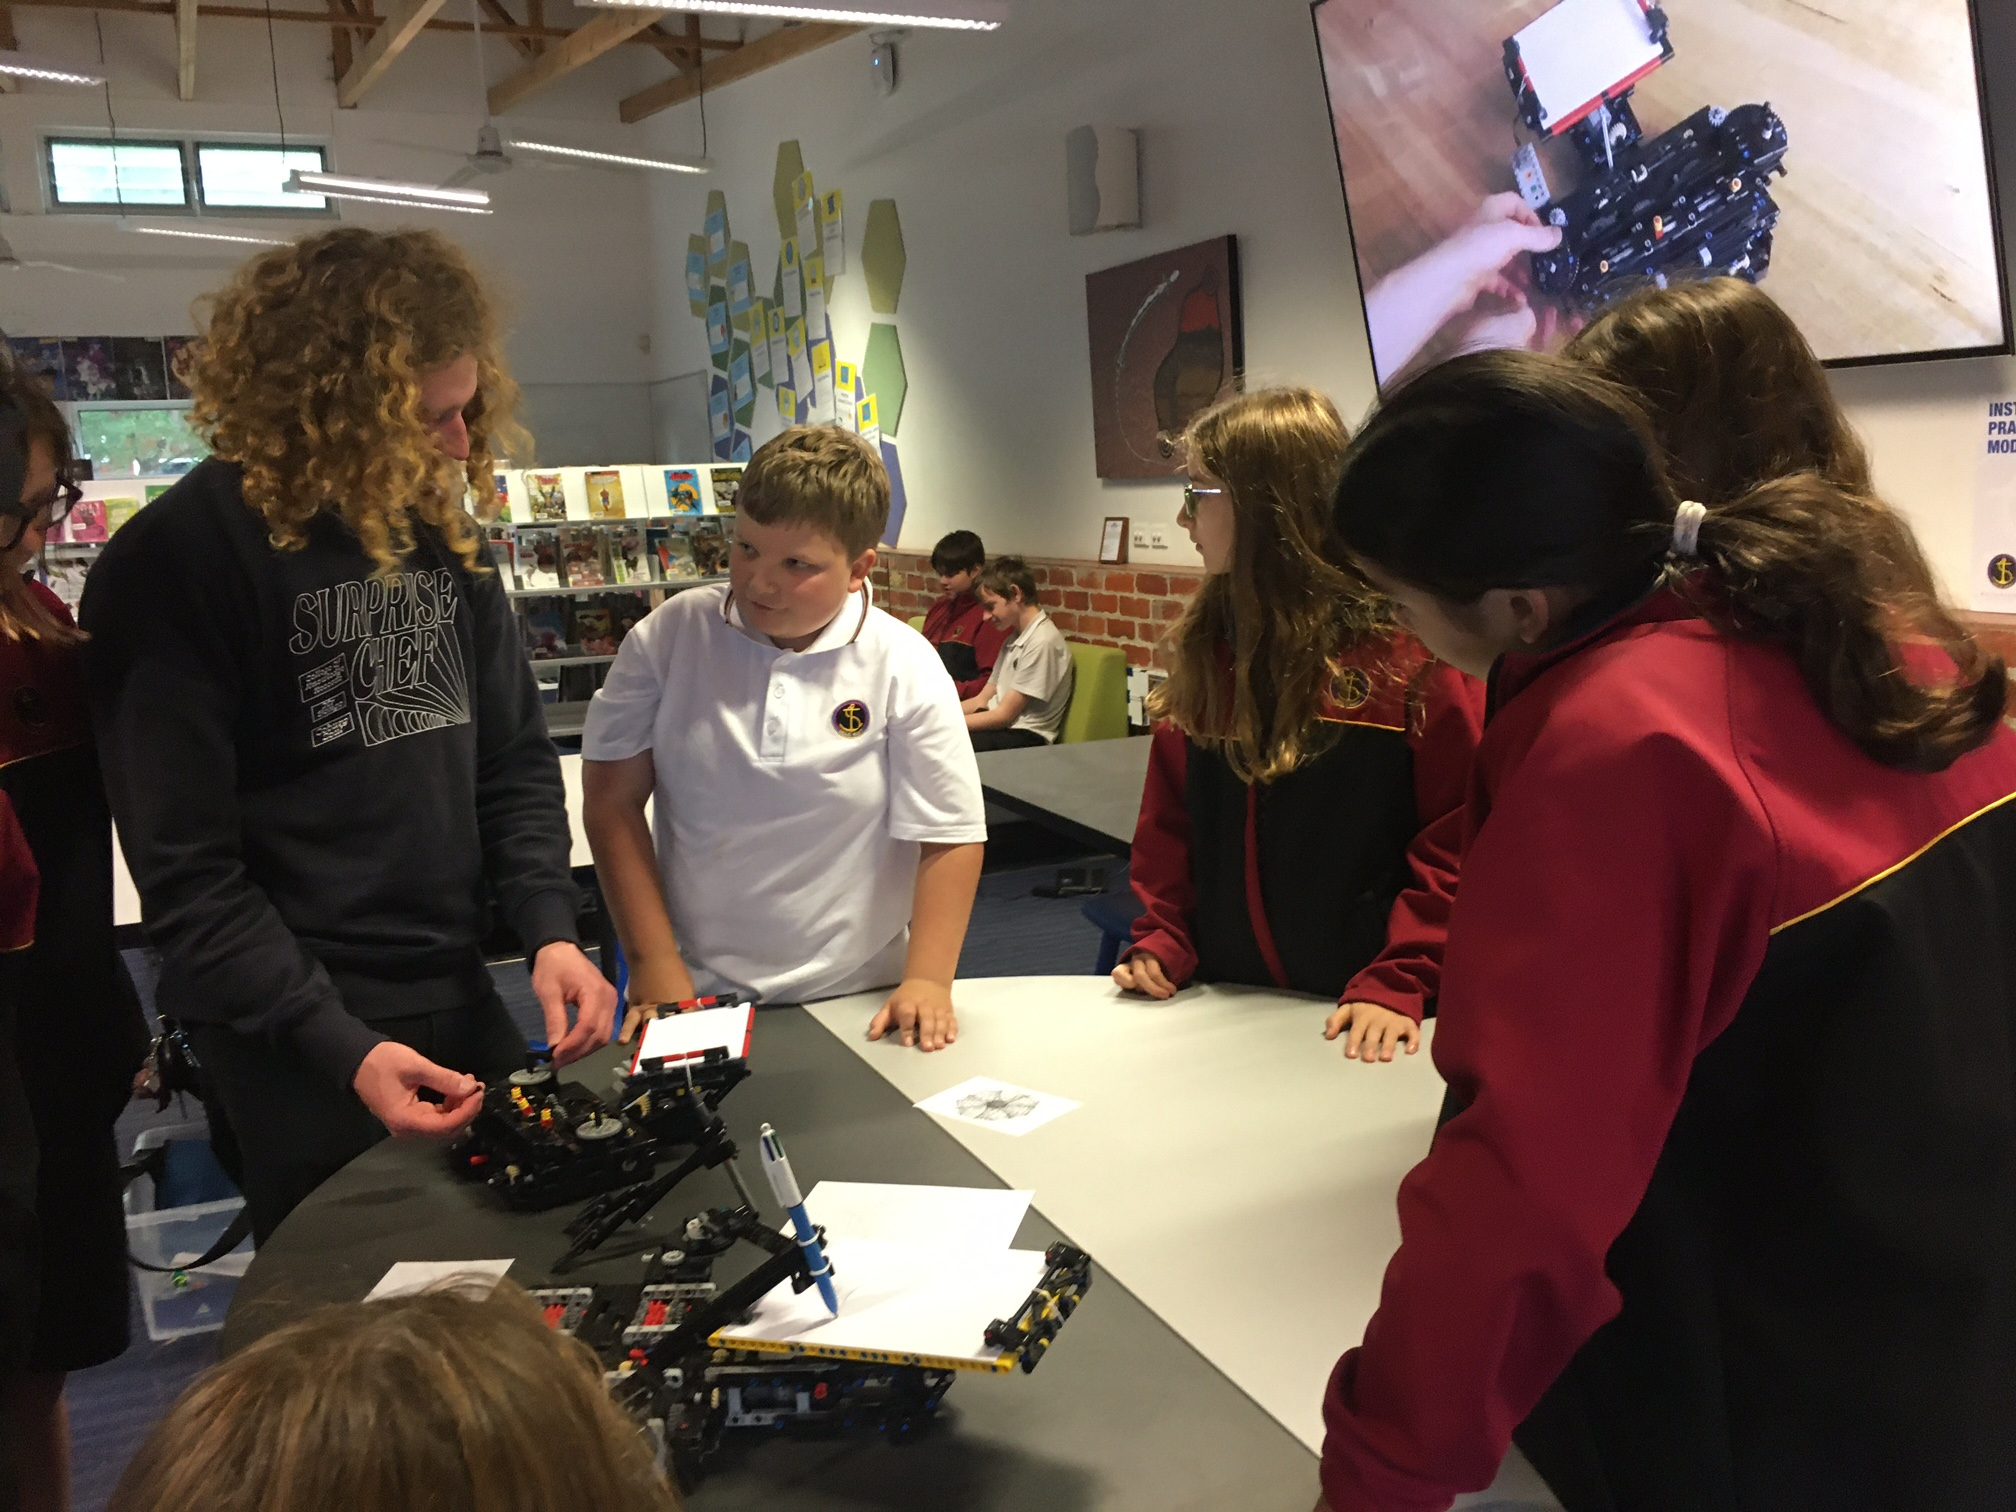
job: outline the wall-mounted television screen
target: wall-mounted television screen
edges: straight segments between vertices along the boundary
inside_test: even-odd
[[[1668,0],[1315,0],[1313,10],[1376,370],[1382,384],[1418,365],[1476,346],[1557,346],[1608,302],[1648,283],[1730,274],[1757,281],[1793,316],[1824,361],[1850,363],[2008,351],[2009,325],[1970,0]]]

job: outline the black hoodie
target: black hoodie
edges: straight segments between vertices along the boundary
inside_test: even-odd
[[[237,466],[210,459],[120,529],[90,575],[81,610],[91,705],[109,796],[149,937],[163,955],[159,1002],[166,1013],[289,1043],[345,1086],[380,1036],[369,1024],[473,1003],[491,990],[480,948],[494,901],[530,954],[550,941],[576,939],[576,902],[561,774],[502,582],[494,572],[469,573],[438,533],[420,527],[417,548],[397,573],[381,578],[356,537],[332,514],[317,517],[301,550],[279,551],[242,495]]]

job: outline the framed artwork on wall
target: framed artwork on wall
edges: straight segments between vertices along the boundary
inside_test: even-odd
[[[1190,420],[1239,384],[1244,361],[1237,238],[1225,236],[1086,276],[1097,475],[1102,478],[1171,477],[1183,471],[1176,444]]]

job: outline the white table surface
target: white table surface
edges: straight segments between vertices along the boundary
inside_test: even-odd
[[[560,760],[571,840],[570,865],[578,868],[592,865],[592,857],[582,822],[582,758],[577,754],[561,754]],[[141,922],[140,904],[114,830],[114,908],[116,926],[137,925]]]
[[[1082,976],[963,980],[954,991],[961,1032],[954,1047],[930,1054],[864,1038],[883,993],[812,1004],[808,1011],[914,1102],[980,1074],[1080,1101],[1082,1106],[1022,1136],[1009,1136],[947,1118],[938,1122],[1010,1186],[1034,1190],[1036,1207],[1300,1440],[1320,1451],[1322,1391],[1337,1357],[1360,1340],[1398,1237],[1395,1196],[1400,1179],[1427,1150],[1444,1091],[1427,1051],[1367,1068],[1320,1038],[1327,1006],[1317,1000],[1255,989],[1196,986],[1161,1004],[1123,994],[1104,977]]]

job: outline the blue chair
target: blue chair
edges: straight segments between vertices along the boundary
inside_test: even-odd
[[[1132,936],[1132,925],[1145,909],[1129,887],[1107,892],[1086,900],[1081,906],[1081,914],[1101,931],[1102,937],[1094,973],[1105,976],[1111,973]]]

